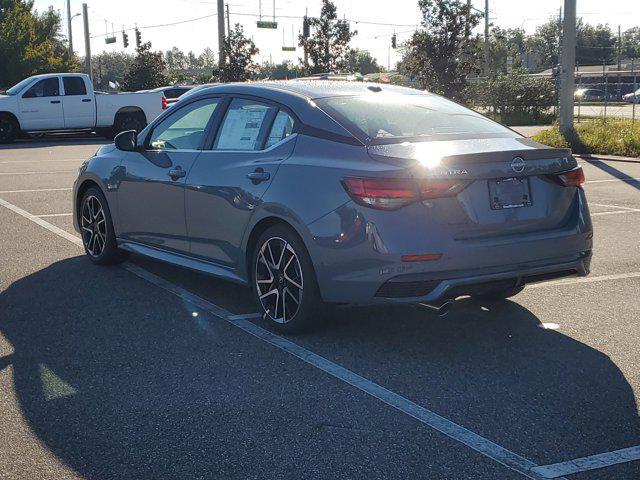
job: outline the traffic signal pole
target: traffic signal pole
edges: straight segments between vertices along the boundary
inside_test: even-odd
[[[559,127],[562,133],[566,135],[573,131],[574,111],[575,67],[576,33],[576,0],[564,0],[564,14],[561,57],[559,117]]]
[[[73,55],[73,50],[72,27],[72,20],[71,11],[70,0],[67,0],[66,5],[67,11],[68,33],[68,46],[69,50],[68,51],[69,59],[70,61]]]

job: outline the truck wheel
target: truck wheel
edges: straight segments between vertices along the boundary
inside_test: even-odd
[[[133,130],[140,132],[146,125],[146,120],[144,114],[141,112],[124,112],[118,114],[115,119],[114,123],[113,132],[115,136],[122,131]]]
[[[0,144],[10,143],[17,137],[20,130],[18,122],[12,116],[5,114],[0,114]]]

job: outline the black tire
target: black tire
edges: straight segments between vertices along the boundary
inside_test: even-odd
[[[259,236],[251,256],[250,273],[252,292],[259,311],[272,328],[283,333],[298,333],[319,325],[328,308],[322,301],[314,269],[308,253],[301,239],[291,228],[284,225],[275,225],[267,229]],[[278,294],[267,294],[276,289]],[[273,283],[267,283],[269,278],[273,278]],[[284,297],[284,305],[280,301]],[[276,302],[280,302],[278,307]]]
[[[119,263],[126,259],[126,253],[118,249],[111,216],[108,204],[101,190],[96,187],[90,187],[84,194],[80,204],[79,223],[85,252],[93,263],[101,265],[111,265]]]
[[[473,296],[473,298],[484,301],[496,302],[507,299],[516,295],[520,293],[525,289],[525,285],[510,288],[476,295]]]
[[[10,115],[4,114],[0,114],[0,144],[7,144],[13,142],[20,132],[20,128],[18,123],[14,117]]]
[[[134,130],[138,133],[146,127],[146,119],[144,113],[140,112],[123,112],[117,114],[113,124],[112,135],[114,136],[121,132],[129,130]]]

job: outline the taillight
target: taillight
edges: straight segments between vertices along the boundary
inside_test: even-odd
[[[164,95],[162,98],[162,110],[164,110],[168,108],[167,101],[167,99]]]
[[[383,210],[395,210],[420,200],[455,196],[468,186],[468,181],[441,179],[426,179],[422,180],[408,179],[392,179],[347,177],[343,179],[342,183],[345,189],[355,202],[361,205]]]
[[[558,174],[549,175],[549,177],[558,183],[563,186],[570,187],[577,187],[585,183],[585,176],[582,167],[578,167],[572,170]]]

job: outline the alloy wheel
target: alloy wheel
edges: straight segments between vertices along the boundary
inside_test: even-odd
[[[280,237],[273,237],[264,242],[259,251],[256,259],[255,272],[256,291],[263,309],[272,321],[283,324],[290,322],[298,313],[302,300],[304,281],[300,262],[292,245]]]
[[[93,257],[99,257],[105,249],[107,236],[107,226],[106,219],[103,207],[99,199],[95,196],[91,195],[86,198],[83,205],[81,217],[81,228],[83,241],[88,253]]]

